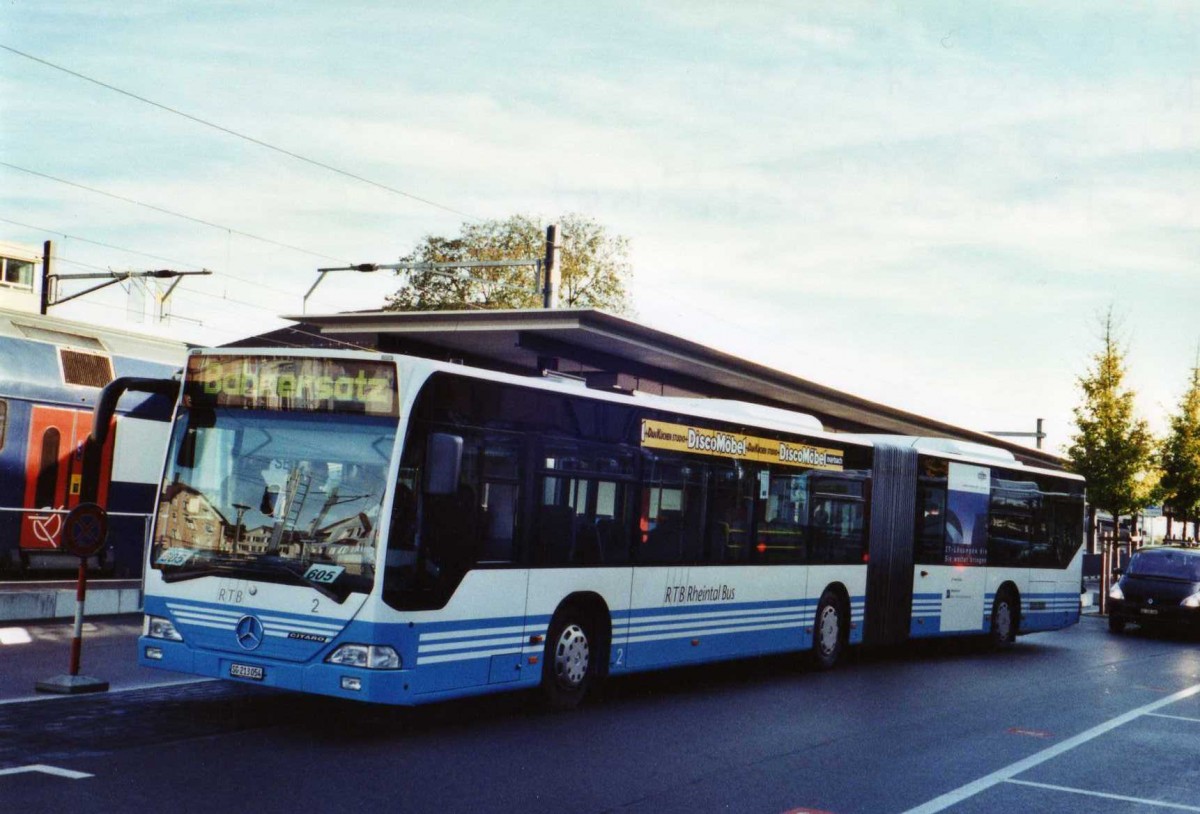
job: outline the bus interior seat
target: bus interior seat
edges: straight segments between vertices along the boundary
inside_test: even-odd
[[[579,518],[575,531],[575,542],[571,559],[573,563],[588,565],[601,564],[604,560],[600,535],[596,525],[585,518]]]
[[[560,505],[545,505],[540,507],[537,523],[537,535],[538,549],[541,553],[543,562],[557,564],[568,562],[574,545],[575,519],[575,512],[570,506]]]
[[[601,549],[603,561],[612,563],[627,562],[629,557],[628,544],[621,525],[616,519],[609,517],[597,518],[595,525]]]
[[[682,511],[674,510],[660,511],[655,527],[649,532],[646,544],[642,548],[642,560],[650,562],[674,562],[680,559],[683,525]]]

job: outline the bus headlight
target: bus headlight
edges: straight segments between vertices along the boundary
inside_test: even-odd
[[[354,644],[344,644],[335,649],[326,659],[328,663],[346,666],[380,670],[392,670],[401,669],[402,663],[400,656],[395,649],[389,646]]]
[[[1115,600],[1124,600],[1124,595],[1119,584],[1114,584],[1110,589],[1108,593],[1109,598]]]
[[[180,642],[183,638],[170,620],[165,618],[147,615],[144,621],[144,635],[148,637]]]

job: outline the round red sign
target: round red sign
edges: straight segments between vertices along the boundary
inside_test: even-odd
[[[63,548],[71,554],[83,558],[93,556],[103,548],[107,534],[107,512],[95,503],[80,503],[67,514],[63,527],[62,540]]]

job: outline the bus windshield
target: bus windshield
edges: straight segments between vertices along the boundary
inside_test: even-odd
[[[396,432],[395,420],[385,416],[341,414],[333,431],[327,417],[318,413],[207,407],[181,408],[173,431],[149,563],[169,581],[214,575],[310,586],[341,602],[352,592],[369,592],[374,576],[379,519]]]

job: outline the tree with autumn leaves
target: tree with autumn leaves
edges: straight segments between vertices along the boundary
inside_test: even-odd
[[[1167,437],[1155,442],[1145,421],[1135,416],[1133,392],[1125,386],[1125,355],[1116,338],[1111,310],[1103,321],[1102,349],[1093,357],[1091,368],[1078,380],[1083,399],[1075,411],[1076,429],[1067,452],[1069,469],[1085,477],[1091,515],[1089,528],[1095,529],[1095,510],[1110,512],[1114,520],[1114,534],[1105,541],[1100,594],[1102,613],[1105,608],[1120,516],[1134,514],[1154,502],[1162,502],[1170,518],[1193,523],[1200,522],[1200,355],[1192,370],[1189,385],[1175,413],[1169,417]]]
[[[568,308],[597,308],[624,315],[631,311],[628,286],[632,271],[628,255],[628,238],[614,234],[590,217],[568,213],[555,221],[559,225],[560,259],[559,307]],[[420,311],[540,308],[543,302],[532,266],[497,266],[448,271],[436,268],[399,272],[408,276],[406,284],[387,298],[387,310]],[[402,262],[414,264],[439,264],[490,261],[535,260],[544,257],[547,222],[521,214],[502,220],[463,223],[457,236],[426,235]]]
[[[1151,503],[1153,497],[1154,441],[1146,421],[1137,417],[1134,411],[1134,393],[1125,386],[1125,355],[1116,338],[1111,310],[1103,322],[1103,347],[1093,358],[1093,364],[1078,381],[1083,396],[1082,401],[1074,410],[1076,429],[1067,451],[1069,469],[1086,478],[1090,517],[1089,529],[1095,530],[1095,514],[1097,510],[1108,512],[1113,517],[1114,533],[1104,541],[1100,592],[1101,612],[1105,611],[1120,516],[1133,514]]]
[[[1195,524],[1200,522],[1200,354],[1192,370],[1188,388],[1180,402],[1177,412],[1169,418],[1168,434],[1159,445],[1158,463],[1161,473],[1159,492],[1164,504],[1170,507],[1172,518]]]

